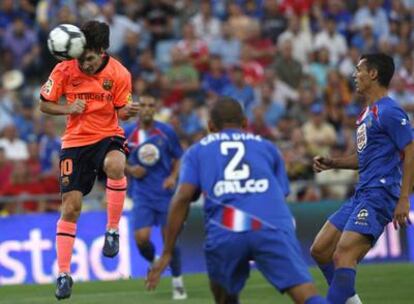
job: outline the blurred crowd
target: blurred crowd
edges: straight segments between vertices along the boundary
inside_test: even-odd
[[[1,0],[0,5],[0,43],[2,55],[0,59],[0,195],[5,196],[24,194],[58,193],[58,173],[59,135],[65,120],[40,115],[36,105],[39,97],[39,90],[56,62],[48,51],[46,43],[48,33],[56,24],[67,23],[81,25],[85,20],[96,19],[109,23],[111,32],[109,53],[120,60],[132,74],[134,98],[148,93],[159,99],[157,119],[168,122],[176,129],[185,148],[206,134],[206,115],[210,106],[222,95],[234,97],[244,106],[249,120],[249,130],[276,142],[284,157],[294,193],[290,200],[299,201],[317,201],[323,199],[343,199],[350,195],[356,178],[355,172],[344,170],[332,170],[314,176],[311,165],[313,156],[318,154],[340,156],[354,152],[354,124],[361,110],[362,101],[354,94],[352,74],[361,53],[381,51],[392,55],[397,66],[390,93],[410,113],[414,113],[414,31],[414,0],[408,0],[208,0],[95,0]],[[38,204],[27,200],[17,208],[24,212],[55,210],[59,206],[55,199]],[[13,204],[3,204],[3,212],[17,212]]]

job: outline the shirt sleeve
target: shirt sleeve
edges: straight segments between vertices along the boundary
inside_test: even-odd
[[[273,144],[270,144],[274,158],[274,170],[276,178],[280,185],[284,195],[285,195],[286,198],[290,193],[290,186],[286,170],[284,161],[280,152]]]
[[[168,128],[166,131],[169,141],[169,145],[170,151],[174,159],[180,159],[183,153],[183,149],[182,148],[178,137],[176,133],[172,128],[168,127]]]
[[[133,148],[135,149],[132,149],[131,153],[129,153],[128,158],[128,164],[133,166],[141,164],[140,163],[138,159],[137,153],[138,149],[137,148]]]
[[[199,166],[197,160],[197,146],[194,146],[187,150],[182,159],[180,170],[179,179],[179,184],[190,184],[200,189],[201,188],[200,181],[200,177]]]
[[[132,95],[131,90],[132,92],[131,76],[129,72],[125,69],[119,73],[118,81],[116,85],[116,87],[114,99],[114,104],[115,108],[120,108],[124,107],[127,103],[132,103]]]
[[[67,80],[67,76],[62,69],[58,63],[55,67],[49,76],[48,80],[42,85],[40,92],[41,98],[47,101],[57,103],[62,95],[65,93],[65,88]]]
[[[402,151],[413,139],[410,121],[408,116],[401,108],[397,107],[387,107],[379,116],[381,124],[384,130],[399,150]]]

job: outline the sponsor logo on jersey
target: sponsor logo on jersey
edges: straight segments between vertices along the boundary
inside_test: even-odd
[[[366,226],[369,224],[366,221],[369,215],[369,213],[367,209],[362,209],[358,212],[357,217],[357,221],[356,219],[355,224],[360,225]]]
[[[239,194],[252,193],[263,193],[267,191],[269,187],[269,183],[268,179],[257,179],[259,180],[252,179],[248,179],[244,181],[236,180],[222,180],[217,182],[214,187],[214,193],[216,197],[226,194],[231,194],[235,193]]]
[[[358,152],[362,152],[366,146],[367,142],[367,128],[365,122],[358,127],[356,137],[357,144],[357,148]]]

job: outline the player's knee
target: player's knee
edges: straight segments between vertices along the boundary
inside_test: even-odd
[[[310,249],[311,256],[315,259],[314,260],[320,263],[331,257],[328,257],[327,250],[326,251],[324,247],[317,243],[313,243]]]
[[[113,179],[120,179],[124,177],[125,165],[125,163],[120,161],[112,161],[107,163],[105,168],[105,172],[108,178]]]
[[[74,199],[72,198],[65,198],[67,199],[63,199],[61,211],[62,215],[62,218],[65,220],[72,221],[76,221],[78,218],[81,212],[81,204]]]
[[[348,246],[344,246],[340,244],[339,243],[333,254],[333,260],[336,267],[348,267],[353,266],[357,262],[355,257],[354,259],[352,252]]]
[[[138,239],[140,238],[136,239],[136,242],[138,247],[140,251],[145,250],[148,248],[150,248],[152,244],[151,243],[149,239]]]

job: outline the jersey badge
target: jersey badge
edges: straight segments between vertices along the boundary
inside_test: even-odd
[[[113,86],[113,81],[110,79],[104,79],[102,86],[104,89],[110,91]]]
[[[153,166],[159,161],[160,157],[160,152],[157,146],[151,143],[146,143],[139,147],[137,152],[138,154],[138,158],[141,163],[148,166]]]
[[[49,95],[51,93],[54,83],[54,81],[53,80],[49,78],[42,88],[42,93],[47,94],[45,95]]]

